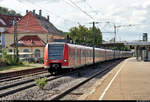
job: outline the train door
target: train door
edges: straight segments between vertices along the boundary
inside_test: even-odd
[[[104,50],[104,60],[107,60],[107,52],[108,51]]]
[[[78,66],[78,51],[77,53],[78,49],[76,47],[75,50],[75,66]]]
[[[81,49],[79,47],[77,50],[77,61],[78,59],[77,64],[77,65],[81,65]]]
[[[69,65],[73,67],[74,65],[75,67],[75,49],[73,47],[69,47]]]
[[[89,48],[87,56],[88,62],[89,65],[90,63],[90,50]]]
[[[84,56],[85,64],[87,64],[86,59],[87,50],[85,48],[84,51]]]
[[[84,52],[82,48],[81,51],[81,65],[84,65]]]

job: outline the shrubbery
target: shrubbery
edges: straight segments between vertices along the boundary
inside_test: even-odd
[[[47,83],[47,78],[45,76],[44,78],[40,78],[35,80],[36,81],[36,85],[41,89],[45,88],[44,87]]]
[[[8,65],[18,65],[23,64],[22,61],[19,60],[17,63],[15,59],[14,61],[14,57],[16,56],[12,55],[8,55],[6,51],[2,51],[2,56],[0,60],[1,64],[6,63]]]

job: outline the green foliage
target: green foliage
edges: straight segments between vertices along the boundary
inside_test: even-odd
[[[0,14],[6,15],[10,15],[15,16],[13,15],[20,16],[21,16],[21,14],[17,13],[13,10],[8,10],[8,8],[0,7]]]
[[[44,87],[47,83],[47,78],[45,76],[44,78],[40,78],[35,80],[36,81],[36,85],[41,89],[45,88]]]
[[[7,53],[4,49],[2,52],[1,63],[6,63],[7,62],[6,55],[7,57]]]
[[[8,56],[7,51],[5,51],[5,48],[2,52],[1,63],[7,63],[9,65],[18,65],[23,64],[23,62],[19,60],[16,64],[16,60],[14,60],[14,56],[15,57],[17,56],[9,55]]]
[[[22,64],[25,65],[29,65],[29,62],[23,62],[22,60]]]
[[[6,55],[6,58],[8,65],[15,65],[14,57],[11,55]]]
[[[112,47],[109,49],[115,50],[126,51],[130,51],[132,50],[127,47],[123,46],[118,46],[120,47]]]
[[[102,34],[100,30],[100,29],[95,27],[94,29],[94,33],[93,30],[93,28],[88,28],[84,26],[80,25],[77,27],[72,27],[69,31],[68,33],[64,33],[68,35],[66,36],[71,40],[72,40],[78,44],[83,44],[92,45],[94,40],[94,34],[96,34],[95,45],[99,46],[102,42]]]

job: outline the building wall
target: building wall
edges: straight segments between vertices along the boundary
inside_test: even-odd
[[[19,51],[20,52],[24,52],[25,49],[28,49],[32,54],[33,52],[33,56],[31,57],[35,57],[34,54],[36,49],[39,49],[40,51],[40,57],[43,58],[44,56],[44,47],[18,47]]]
[[[40,51],[40,55],[42,59],[44,56],[44,47],[18,47],[19,52],[24,52],[25,49],[28,49],[29,51],[29,52],[33,53],[33,57],[35,57],[34,54],[36,49],[39,49]],[[10,52],[10,49],[13,53],[14,49],[13,47],[10,47],[6,49],[8,50],[6,51]]]
[[[46,43],[48,42],[46,41],[51,42],[55,39],[62,39],[66,38],[61,36],[49,34],[18,34],[18,40],[24,36],[31,35],[38,35],[36,36],[40,37],[41,41],[42,40]],[[13,45],[14,41],[14,34],[5,34],[5,43],[6,47],[8,47],[9,48],[12,43]]]
[[[40,39],[44,41],[46,43],[48,42],[46,41],[51,42],[55,39],[62,39],[66,38],[61,36],[50,34],[18,34],[18,40],[24,36],[31,35],[38,35],[36,36],[40,37]],[[8,52],[11,48],[12,50],[12,52],[14,48],[10,46],[10,45],[14,43],[14,34],[5,34],[5,46],[7,49]],[[35,49],[40,49],[41,53],[41,57],[43,57],[44,53],[44,47],[31,47],[33,48],[29,47],[18,47],[18,50],[21,52],[23,52],[24,49],[28,49],[32,52],[34,53]]]

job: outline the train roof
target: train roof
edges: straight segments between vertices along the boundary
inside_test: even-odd
[[[49,42],[51,43],[46,43],[49,44],[67,44],[64,42]]]
[[[82,48],[93,49],[93,47],[81,45],[74,44],[62,42],[52,42],[47,44],[66,44],[70,46],[75,47]],[[98,50],[112,51],[114,50],[108,49],[98,48],[94,48]],[[131,51],[120,51],[124,53],[124,52],[133,53]],[[115,50],[117,52],[120,50]]]

